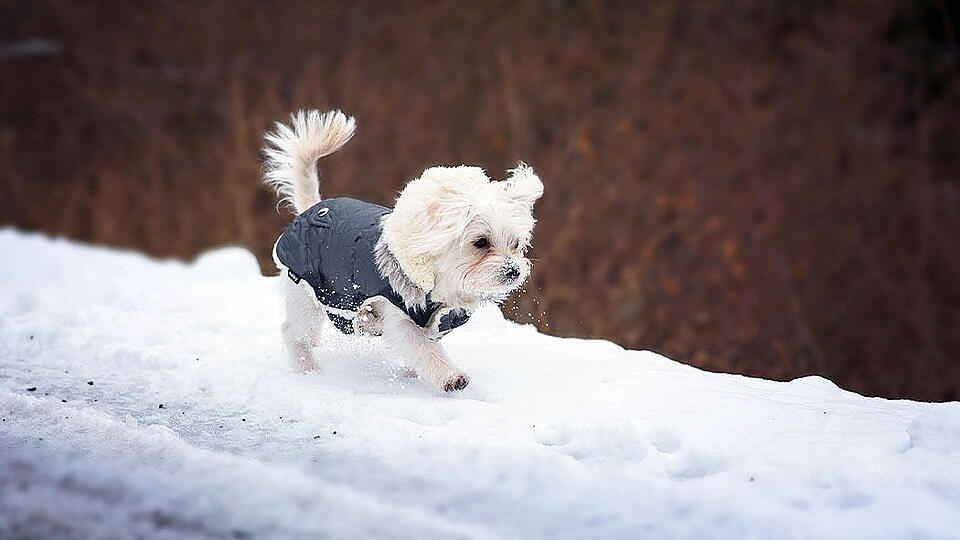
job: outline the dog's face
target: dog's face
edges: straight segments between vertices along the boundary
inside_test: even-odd
[[[531,263],[524,255],[529,246],[533,225],[531,207],[495,196],[492,200],[479,201],[470,211],[465,226],[454,228],[456,237],[447,239],[451,249],[439,251],[435,260],[440,282],[446,281],[443,276],[449,277],[452,285],[465,292],[484,299],[501,300],[525,281],[530,274]]]
[[[432,291],[434,298],[468,297],[500,301],[524,282],[529,275],[531,264],[524,254],[530,243],[534,221],[532,213],[533,206],[543,193],[543,184],[529,167],[520,164],[505,181],[492,181],[477,167],[437,167],[426,170],[420,178],[410,183],[401,194],[394,212],[405,227],[404,234],[394,234],[388,240],[406,273],[426,291]]]

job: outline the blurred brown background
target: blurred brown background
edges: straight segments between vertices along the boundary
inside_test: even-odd
[[[81,2],[0,0],[0,224],[185,258],[224,243],[249,245],[269,274],[268,248],[290,218],[277,213],[275,196],[259,186],[259,149],[263,131],[297,107],[340,108],[358,117],[358,136],[343,151],[321,163],[325,194],[355,196],[388,205],[403,183],[431,164],[479,164],[498,177],[520,158],[532,164],[546,181],[547,193],[536,209],[535,272],[525,292],[508,303],[508,315],[558,335],[606,337],[633,348],[649,348],[705,368],[782,379],[817,373],[867,395],[957,400],[960,383],[960,3],[948,0],[831,2],[789,2],[709,0],[685,2],[342,2]]]

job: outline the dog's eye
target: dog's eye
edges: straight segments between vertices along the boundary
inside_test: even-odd
[[[484,249],[488,247],[489,245],[488,239],[485,237],[484,237],[477,239],[473,244],[473,246],[479,249]]]
[[[513,245],[513,248],[514,250],[519,249],[520,245],[520,241],[518,240],[516,240]]]

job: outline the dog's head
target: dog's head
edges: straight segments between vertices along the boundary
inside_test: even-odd
[[[383,239],[408,279],[438,300],[450,303],[483,299],[500,301],[525,281],[530,271],[530,263],[524,254],[529,245],[535,221],[532,214],[533,205],[543,194],[543,184],[531,168],[520,162],[504,181],[491,181],[479,167],[430,167],[417,179],[410,182],[399,195],[393,212],[384,221]]]

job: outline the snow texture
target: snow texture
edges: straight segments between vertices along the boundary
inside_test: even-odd
[[[452,356],[473,378],[466,392],[446,396],[409,377],[378,339],[344,337],[331,330],[319,353],[325,369],[311,374],[292,373],[280,356],[278,278],[261,276],[254,257],[238,247],[215,250],[189,265],[7,230],[0,236],[0,398],[0,537],[5,538],[304,538],[751,538],[931,538],[960,536],[960,403],[931,404],[862,397],[817,376],[781,382],[705,372],[647,351],[630,351],[606,341],[555,338],[503,319],[495,308],[485,309],[444,340]]]

